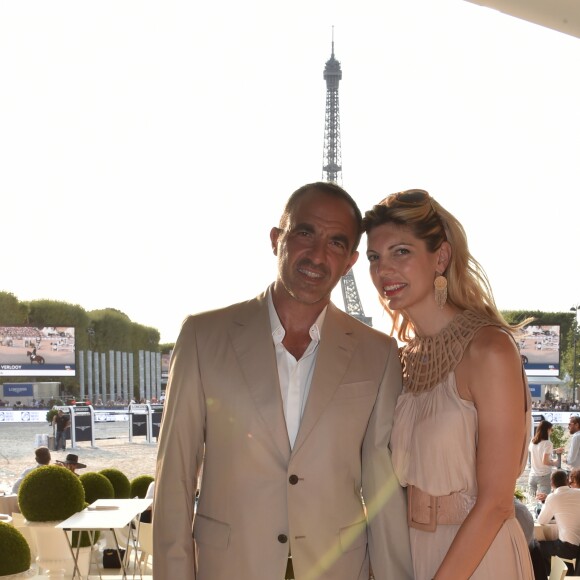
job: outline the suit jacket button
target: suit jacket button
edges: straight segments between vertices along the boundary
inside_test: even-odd
[[[287,536],[283,534],[278,535],[278,538],[277,538],[280,543],[286,543],[288,540]]]
[[[289,477],[289,483],[293,485],[295,485],[298,483],[299,479],[297,475],[294,474]]]

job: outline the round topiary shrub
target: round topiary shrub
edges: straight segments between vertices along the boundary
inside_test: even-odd
[[[85,493],[85,500],[90,504],[99,499],[113,499],[115,496],[115,492],[112,484],[106,476],[96,472],[87,472],[79,476],[80,481],[83,486]]]
[[[142,499],[145,498],[150,483],[154,481],[153,477],[149,475],[140,475],[133,479],[130,483],[130,497],[133,498],[137,496]]]
[[[85,503],[85,495],[83,486],[78,477],[66,468],[55,465],[48,465],[34,469],[24,479],[19,489],[18,500],[20,510],[28,521],[35,522],[61,521],[84,509]]]
[[[0,576],[5,576],[22,573],[30,569],[31,563],[31,554],[29,546],[26,540],[19,530],[9,524],[4,522],[0,522]]]
[[[130,493],[131,487],[130,482],[126,475],[119,470],[114,468],[109,468],[100,471],[99,473],[107,477],[113,486],[115,495],[114,496],[115,499],[126,499],[130,498]]]

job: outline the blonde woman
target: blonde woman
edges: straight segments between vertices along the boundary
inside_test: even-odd
[[[496,308],[486,276],[468,250],[466,236],[460,222],[423,190],[411,190],[391,195],[367,212],[363,221],[368,237],[368,255],[371,277],[399,339],[407,344],[401,349],[404,387],[397,404],[391,442],[393,462],[398,478],[406,488],[415,580],[498,580],[532,580],[533,574],[527,542],[514,515],[513,490],[527,459],[531,400],[512,329]]]

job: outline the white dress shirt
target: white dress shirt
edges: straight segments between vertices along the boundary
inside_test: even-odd
[[[567,453],[566,463],[572,468],[580,468],[580,430],[572,435]]]
[[[574,489],[567,486],[562,486],[557,488],[550,494],[546,497],[545,504],[538,517],[538,523],[543,524],[549,523],[554,516],[558,527],[559,540],[580,546],[580,489]]]
[[[13,485],[12,490],[12,494],[18,494],[19,490],[20,487],[24,478],[31,472],[39,467],[43,467],[43,464],[38,463],[34,466],[29,468],[27,468],[21,473],[19,477]]]
[[[273,342],[275,347],[279,380],[289,440],[292,449],[294,445],[309,392],[316,361],[321,332],[326,312],[326,306],[309,330],[311,341],[302,357],[298,360],[288,351],[282,343],[285,336],[285,330],[280,321],[272,300],[271,290],[268,290],[268,303]]]

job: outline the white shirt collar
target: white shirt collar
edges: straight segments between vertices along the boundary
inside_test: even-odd
[[[272,334],[274,345],[281,344],[285,336],[285,330],[280,320],[273,303],[272,292],[272,285],[267,290],[268,307]],[[325,306],[309,330],[309,334],[312,341],[318,343],[320,340],[322,328],[328,306]]]
[[[557,494],[560,493],[565,493],[568,491],[572,490],[574,488],[571,488],[567,485],[563,486],[559,486],[559,487],[554,489],[553,493]]]

